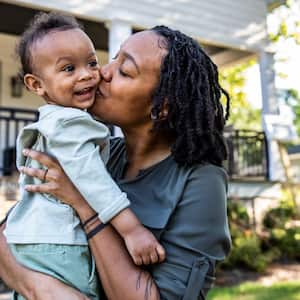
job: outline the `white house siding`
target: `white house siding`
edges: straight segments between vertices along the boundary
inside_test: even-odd
[[[12,76],[16,76],[18,71],[18,64],[16,63],[15,48],[17,41],[17,37],[10,35],[0,33],[0,41],[1,49],[0,53],[1,71],[1,76],[0,74],[1,82],[1,86],[0,105],[5,106],[23,108],[25,107],[29,109],[31,108],[35,108],[43,102],[36,96],[30,93],[24,89],[23,93],[23,97],[19,98],[15,98],[11,97],[10,85],[10,81]]]
[[[25,0],[23,1],[8,1],[38,8],[56,9],[72,13],[82,17],[105,21],[116,19],[120,19],[130,22],[134,27],[143,28],[147,28],[159,24],[164,24],[181,30],[197,38],[201,41],[217,45],[223,45],[228,47],[258,51],[264,47],[264,40],[266,36],[265,23],[267,7],[264,0],[245,0],[241,1],[235,0],[159,0],[93,0],[95,1],[77,0],[62,1],[54,0]]]

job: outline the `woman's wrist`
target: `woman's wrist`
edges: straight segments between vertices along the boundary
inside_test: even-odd
[[[96,212],[94,210],[83,197],[79,197],[75,202],[77,204],[73,205],[73,208],[77,213],[82,223],[83,223],[94,215],[95,215]]]

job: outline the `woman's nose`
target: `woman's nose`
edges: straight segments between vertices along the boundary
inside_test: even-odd
[[[111,81],[112,77],[112,73],[110,64],[107,64],[103,66],[100,69],[100,74],[102,79],[106,81]]]

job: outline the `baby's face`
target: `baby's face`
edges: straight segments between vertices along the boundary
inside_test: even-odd
[[[79,29],[71,29],[71,30],[51,32],[41,39],[32,47],[31,52],[33,59],[33,70],[40,79],[41,83],[41,94],[48,103],[55,104],[67,107],[72,107],[82,109],[89,108],[93,103],[100,78],[98,61],[96,56],[94,47],[90,39],[84,32]]]

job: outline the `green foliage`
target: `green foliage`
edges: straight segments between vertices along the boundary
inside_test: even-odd
[[[283,94],[284,99],[286,102],[292,109],[295,115],[294,124],[295,125],[299,136],[300,136],[300,96],[297,90],[293,89],[288,89],[290,90],[286,90],[284,96]]]
[[[288,42],[292,45],[300,45],[300,0],[287,0],[281,5],[272,10],[268,17],[268,19],[272,21],[272,26],[269,26],[269,38],[277,50],[277,55],[282,58],[276,60],[279,62],[283,59],[289,60],[288,51],[284,50],[280,51],[281,47]],[[295,119],[294,122],[298,132],[298,135],[300,135],[300,98],[296,90],[288,90],[287,93],[287,103],[292,109],[295,115]],[[288,78],[288,74],[284,74],[277,69],[276,75],[282,78]]]
[[[248,236],[247,235],[243,237],[235,237],[233,240],[233,246],[232,250],[228,259],[224,262],[223,267],[227,268],[231,268],[235,266],[245,267],[252,270],[256,271],[261,272],[265,270],[269,261],[268,257],[263,254],[261,249],[260,240],[256,236],[252,235]]]
[[[281,256],[285,258],[292,259],[300,259],[300,227],[292,227],[294,228],[289,228],[285,230],[284,229],[276,228],[271,230],[270,242],[272,246],[272,247],[276,247],[281,253]]]
[[[220,70],[220,82],[223,88],[229,93],[231,101],[231,115],[228,124],[233,124],[235,129],[246,129],[261,130],[261,111],[252,107],[250,103],[247,101],[245,91],[244,93],[245,81],[245,72],[247,69],[255,64],[255,60],[249,60],[249,61],[230,67]]]
[[[282,40],[287,40],[289,39],[293,40],[296,44],[300,45],[300,19],[298,14],[299,12],[299,1],[292,0],[288,0],[280,6],[276,6],[271,13],[275,15],[278,21],[277,27],[275,31],[269,33],[269,38],[273,43],[277,43]]]
[[[296,210],[294,204],[288,191],[282,191],[282,200],[279,206],[272,209],[267,212],[263,220],[264,228],[263,234],[258,235],[253,231],[247,210],[241,201],[229,201],[228,206],[228,215],[232,241],[232,249],[230,254],[225,261],[220,264],[220,268],[229,269],[236,267],[244,267],[254,271],[263,272],[270,262],[280,258],[296,259],[300,259],[300,227],[293,225],[293,221],[297,218]]]
[[[213,289],[209,292],[207,300],[271,300],[284,300],[282,299],[291,300],[300,300],[300,281],[296,282],[285,282],[273,284],[270,286],[264,286],[258,283],[245,283],[235,287],[219,288],[218,287]]]
[[[264,225],[266,229],[283,228],[285,228],[286,223],[291,220],[296,218],[296,210],[292,197],[291,193],[287,190],[282,190],[281,199],[279,206],[271,209],[265,214],[263,221],[263,225]]]
[[[238,266],[243,267],[254,270],[259,272],[264,271],[271,258],[267,255],[263,254],[261,248],[261,242],[254,232],[251,229],[250,219],[247,211],[245,207],[238,201],[230,201],[228,205],[228,212],[230,228],[232,240],[232,250],[230,254],[225,261],[221,264],[220,268],[230,268]]]
[[[282,200],[279,206],[267,212],[263,220],[263,224],[264,224],[269,237],[268,241],[265,244],[267,249],[277,249],[280,253],[281,258],[295,259],[300,259],[300,226],[293,225],[293,221],[296,225],[297,213],[293,202],[286,193],[286,198]]]

